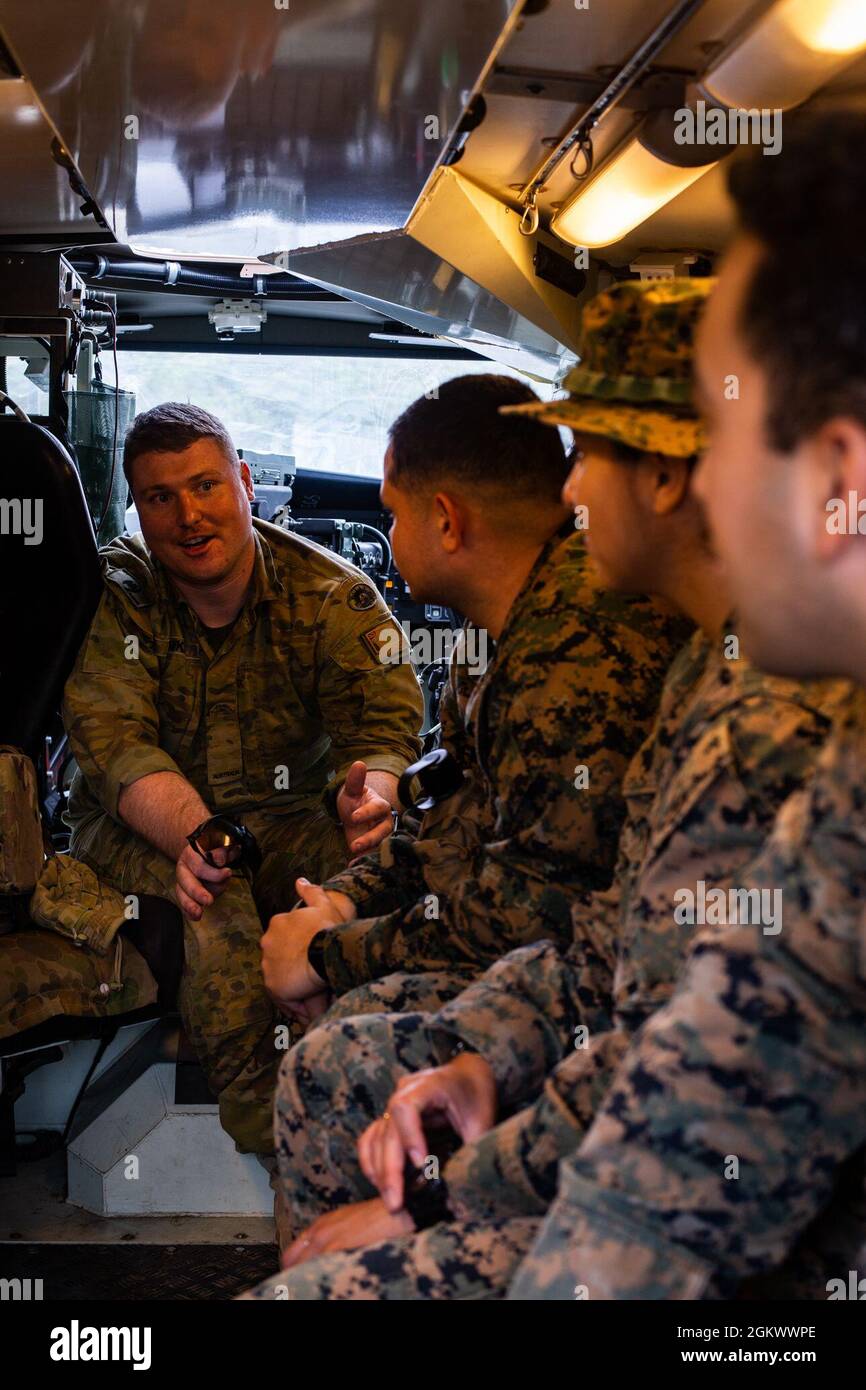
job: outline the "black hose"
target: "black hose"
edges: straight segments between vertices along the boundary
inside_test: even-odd
[[[174,286],[209,291],[219,290],[248,298],[258,296],[305,299],[310,298],[340,300],[340,296],[311,285],[287,273],[264,274],[247,278],[221,271],[204,270],[175,261],[148,259],[114,259],[97,252],[67,254],[70,265],[90,283],[106,280],[139,280],[170,287]]]
[[[386,575],[390,572],[393,562],[392,548],[388,539],[382,531],[372,525],[365,523],[356,523],[362,531],[367,531],[375,536],[383,547],[383,553],[385,561],[384,570]]]

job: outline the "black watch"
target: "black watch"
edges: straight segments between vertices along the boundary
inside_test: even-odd
[[[307,950],[307,959],[311,967],[325,984],[329,984],[325,962],[325,945],[329,928],[325,928],[316,933],[309,943]]]

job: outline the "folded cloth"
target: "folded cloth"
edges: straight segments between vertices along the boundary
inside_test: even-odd
[[[86,946],[103,956],[110,951],[117,933],[129,916],[126,899],[102,880],[84,863],[67,855],[59,855],[48,860],[40,873],[30,904],[30,916],[36,924],[53,930],[73,941],[77,946]]]

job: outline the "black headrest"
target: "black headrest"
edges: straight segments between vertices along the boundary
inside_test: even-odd
[[[6,414],[0,416],[0,742],[14,744],[34,754],[60,703],[63,687],[100,599],[102,584],[96,541],[79,476],[70,454],[46,428]]]

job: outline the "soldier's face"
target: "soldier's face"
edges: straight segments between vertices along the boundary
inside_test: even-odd
[[[133,464],[133,493],[143,533],[150,550],[173,577],[188,585],[211,586],[224,582],[246,558],[252,535],[251,503],[253,492],[248,465],[228,459],[216,440],[202,438],[180,453],[149,453],[140,455]]]
[[[572,469],[563,489],[563,502],[575,512],[575,524],[585,537],[587,548],[603,585],[623,592],[642,592],[646,586],[644,530],[635,489],[635,472],[631,465],[617,460],[610,443],[597,435],[575,433]]]
[[[834,600],[831,567],[824,563],[826,546],[826,503],[834,485],[829,476],[823,477],[815,440],[806,440],[787,456],[774,449],[767,435],[767,376],[753,356],[740,328],[741,308],[764,251],[757,241],[741,235],[721,264],[718,284],[699,330],[696,346],[696,378],[699,402],[708,429],[709,445],[698,468],[694,484],[705,509],[717,553],[723,565],[736,612],[737,631],[749,656],[760,666],[775,673],[799,676],[844,672],[843,654],[850,652],[852,634]]]

